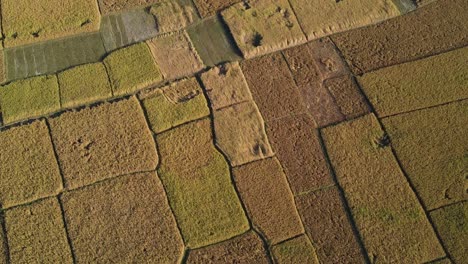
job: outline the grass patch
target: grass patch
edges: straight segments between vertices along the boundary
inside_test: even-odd
[[[272,253],[277,263],[308,263],[312,264],[314,263],[318,264],[319,263],[313,247],[309,239],[304,235],[284,242],[283,242],[272,247]]]
[[[60,0],[35,1],[33,2],[26,0],[5,0],[1,2],[3,31],[5,36],[5,47],[11,47],[49,40],[81,33],[97,31],[99,29],[100,19],[99,9],[96,0],[64,1]]]
[[[269,0],[258,0],[247,3],[249,4],[239,3],[234,5],[225,10],[221,13],[223,18],[226,22],[238,46],[242,52],[245,58],[250,58],[279,50],[305,42],[306,39],[289,4],[288,0],[281,0],[277,1]]]
[[[144,43],[140,43],[116,51],[112,53],[104,59],[104,64],[106,65],[111,83],[114,95],[117,96],[131,93],[162,81],[163,78],[155,62],[148,46]]]
[[[9,123],[54,112],[60,108],[59,89],[56,75],[47,75],[16,81],[4,86],[0,87],[0,102],[2,106],[3,118],[5,123]]]
[[[32,204],[7,210],[5,214],[6,230],[8,234],[8,239],[10,258],[13,263],[73,263],[71,250],[68,244],[66,230],[62,218],[61,210],[57,198],[54,197],[39,201]]]
[[[88,64],[76,67],[58,74],[58,78],[60,89],[60,94],[62,107],[66,108],[80,105],[101,99],[110,98],[112,94],[111,88],[105,66],[101,63],[95,63],[91,64]]]
[[[186,79],[157,90],[147,98],[143,100],[143,105],[146,111],[149,120],[150,126],[156,134],[174,127],[209,115],[210,113],[207,103],[202,90],[199,86],[197,81],[194,77],[190,79]]]
[[[247,219],[232,184],[230,177],[229,167],[223,156],[214,148],[209,119],[188,124],[174,129],[157,136],[157,140],[161,157],[161,163],[158,172],[165,187],[170,203],[175,215],[187,247],[196,248],[208,245],[225,240],[240,234],[248,230],[249,226]]]

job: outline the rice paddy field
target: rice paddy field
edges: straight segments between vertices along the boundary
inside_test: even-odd
[[[0,0],[0,82],[0,263],[207,263],[342,264],[349,263],[468,264],[468,15],[467,0],[65,0],[60,1]]]

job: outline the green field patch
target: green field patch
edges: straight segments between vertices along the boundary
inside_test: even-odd
[[[65,182],[65,187],[72,189],[93,183],[97,181],[121,175],[143,171],[155,170],[158,162],[158,158],[154,140],[146,123],[145,117],[138,101],[134,96],[129,99],[66,112],[49,120],[52,137]]]
[[[34,43],[78,34],[82,33],[91,32],[99,30],[100,20],[99,8],[97,4],[96,0],[65,1],[59,0],[38,1],[18,0],[5,0],[1,2],[3,32],[5,37],[4,41],[6,47],[11,47]]]
[[[466,67],[466,59],[468,56],[468,48],[464,48],[413,62],[398,65],[386,68],[370,73],[364,75],[358,79],[364,91],[377,112],[382,117],[428,107],[453,101],[468,98],[468,67]]]
[[[390,148],[387,144],[382,130],[375,115],[368,115],[349,122],[326,128],[322,130],[325,144],[338,181],[342,188],[355,222],[371,261],[410,263],[421,263],[446,256],[416,196],[402,172]]]
[[[58,79],[59,83],[61,104],[63,108],[67,108],[85,104],[91,102],[102,99],[110,98],[112,94],[111,88],[106,70],[104,64],[100,63],[95,63],[91,64],[87,64],[67,70],[58,74]]]
[[[407,174],[427,209],[432,209],[468,199],[465,183],[468,166],[468,154],[467,150],[468,140],[466,136],[466,124],[468,124],[468,100],[390,117],[382,120],[390,137],[393,146],[404,170]]]
[[[238,62],[231,63],[227,63],[213,68],[208,71],[201,74],[201,78],[212,106],[215,110],[235,104],[252,100],[252,96],[249,89],[246,81]]]
[[[229,167],[225,159],[214,147],[209,118],[181,126],[157,136],[158,147],[161,158],[161,162],[158,171],[167,193],[169,201],[173,210],[187,247],[196,248],[223,241],[243,233],[249,229],[249,224],[231,181]]]
[[[104,59],[104,63],[107,68],[113,91],[114,96],[128,94],[160,82],[163,78],[158,67],[155,62],[148,46],[144,43],[139,43],[113,52]]]
[[[466,0],[439,0],[423,8],[419,8],[414,12],[365,27],[336,34],[331,37],[341,52],[355,74],[360,75],[381,68],[423,58],[432,55],[438,54],[468,45],[468,38],[466,38],[468,14],[466,7]],[[373,7],[376,1],[365,1],[371,3],[367,7]],[[341,0],[338,5],[347,3]],[[405,72],[404,76],[412,76]],[[352,3],[355,1],[347,1]]]
[[[60,108],[59,89],[56,75],[48,75],[46,76],[32,77],[32,78],[16,81],[4,86],[0,86],[0,103],[2,106],[3,119],[5,123],[10,123],[21,120],[39,116],[54,112]]]
[[[209,115],[210,113],[207,103],[202,90],[195,78],[186,79],[146,94],[143,103],[144,108],[148,117],[150,126],[155,133],[159,133],[174,127]]]
[[[242,53],[245,58],[250,58],[279,50],[305,42],[306,39],[290,6],[288,0],[257,0],[251,1],[247,4],[241,3],[236,4],[223,11],[221,14]]]
[[[364,257],[361,252],[357,238],[354,234],[352,225],[348,219],[345,206],[342,201],[340,193],[337,187],[329,187],[316,191],[302,194],[296,197],[296,203],[307,234],[315,247],[315,251],[321,263],[345,263],[351,259],[356,261],[356,263],[364,263]]]
[[[57,198],[53,197],[20,207],[16,207],[5,212],[6,229],[8,236],[8,243],[11,263],[73,263],[71,250],[67,240],[67,236],[59,204]]]
[[[161,1],[162,0],[98,0],[101,12],[104,15],[110,13],[111,13],[122,11],[126,11],[124,12],[130,11],[133,9],[150,6],[150,5],[155,4]]]
[[[108,52],[154,37],[158,34],[158,30],[156,22],[153,16],[152,16],[147,8],[143,9],[139,9],[129,10],[122,13],[110,14],[103,17],[101,23],[101,28],[100,30],[106,51]]]
[[[314,39],[340,32],[376,23],[399,15],[399,10],[392,0],[357,0],[339,1],[317,0],[291,0],[291,4],[297,16],[298,21],[307,36],[308,40]]]
[[[281,243],[273,246],[271,251],[276,262],[274,262],[280,264],[295,263],[304,263],[317,264],[319,263],[313,246],[310,241],[304,234],[300,236],[295,238]]]
[[[275,158],[271,158],[247,164],[233,169],[233,174],[238,191],[252,222],[266,238],[269,244],[275,244],[305,232],[295,205],[293,195],[289,187],[286,177],[283,172],[279,161]]]
[[[45,197],[57,194],[62,188],[61,177],[52,146],[45,121],[38,121],[29,125],[14,127],[4,131],[0,132],[0,147],[2,155],[0,155],[0,186],[0,205],[4,208],[30,202]]]
[[[241,62],[240,65],[254,99],[258,106],[262,115],[267,123],[271,120],[279,119],[283,117],[308,112],[304,103],[304,99],[299,90],[286,62],[280,53],[273,54]]]
[[[198,23],[186,29],[195,48],[205,65],[210,66],[210,67],[221,63],[240,60],[241,57],[237,49],[233,44],[230,36],[221,21],[217,17],[213,17],[202,20],[200,23]]]
[[[99,33],[92,33],[69,37],[62,39],[38,43],[36,44],[13,48],[5,49],[6,77],[8,81],[16,80],[39,75],[55,73],[77,65],[88,63],[97,62],[101,60],[105,54],[105,50]]]
[[[445,247],[455,263],[462,263],[466,261],[466,246],[468,243],[468,225],[467,221],[468,217],[468,202],[465,202],[452,205],[431,212],[430,215]]]
[[[192,75],[202,69],[204,66],[200,58],[194,48],[186,32],[182,31],[183,32],[170,34],[151,39],[147,43],[165,79],[175,79],[187,76]]]
[[[96,262],[103,263],[130,263],[134,262],[143,263],[176,263],[180,261],[183,253],[183,242],[178,230],[175,220],[170,208],[162,185],[155,172],[141,173],[122,177],[109,181],[101,182],[89,187],[66,193],[61,198],[63,202],[64,212],[68,230],[76,261],[84,263]]]
[[[156,21],[157,27],[159,33],[167,33],[181,30],[185,28],[189,25],[199,20],[197,12],[195,8],[190,0],[179,0],[173,1],[162,1],[150,7],[150,12],[154,17]]]
[[[196,6],[202,17],[209,17],[214,15],[220,11],[232,5],[241,1],[242,0],[194,0],[194,2]]]
[[[226,241],[200,249],[190,250],[186,263],[254,263],[263,264],[270,263],[262,241],[258,235],[252,231],[246,233]]]
[[[214,128],[216,136],[216,144],[226,156],[232,166],[238,166],[250,162],[270,157],[274,155],[267,137],[265,130],[265,125],[262,117],[255,103],[252,101],[234,105],[229,107],[214,111],[213,116]]]
[[[3,84],[6,80],[6,75],[5,60],[4,53],[1,49],[0,51],[0,84]]]

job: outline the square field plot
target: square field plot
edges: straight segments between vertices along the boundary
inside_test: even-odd
[[[170,208],[162,185],[155,172],[124,176],[114,180],[102,182],[89,187],[66,193],[62,196],[63,206],[71,243],[74,249],[76,261],[80,263],[176,263],[180,260],[183,253],[183,243]]]
[[[0,205],[4,208],[33,201],[45,197],[57,194],[62,189],[61,177],[46,124],[43,120],[24,126],[16,127],[0,132]]]
[[[277,1],[269,0],[252,0],[247,4],[239,3],[229,8],[222,12],[222,16],[229,28],[238,46],[241,50],[245,58],[249,58],[272,52],[305,42],[306,39],[290,6],[288,0],[281,0]]]
[[[136,98],[132,97],[131,99],[101,105],[76,111],[69,111],[55,118],[49,120],[50,124],[52,137],[61,166],[67,188],[74,188],[89,184],[107,178],[142,171],[155,170],[158,159],[154,140],[146,123],[143,112]]]
[[[1,3],[3,30],[5,37],[5,46],[10,47],[48,40],[82,33],[96,31],[99,29],[100,19],[99,9],[96,0],[69,0],[65,1],[61,0],[34,1],[24,0],[3,0]]]
[[[3,118],[5,123],[9,123],[54,112],[60,108],[59,89],[56,75],[49,75],[47,76],[40,76],[13,82],[0,88],[0,103],[2,106]]]
[[[61,209],[56,197],[43,200],[27,205],[13,208],[5,212],[5,223],[8,236],[8,241],[10,257],[12,263],[73,263],[71,250],[68,244],[66,232],[63,221]]]
[[[78,66],[58,74],[58,78],[60,89],[61,104],[64,108],[76,106],[90,102],[111,97],[112,93],[108,77],[104,64],[100,63],[95,63]]]
[[[113,52],[103,60],[108,71],[114,95],[122,95],[131,93],[162,81],[162,76],[158,67],[155,62],[148,46],[144,43],[139,43]]]

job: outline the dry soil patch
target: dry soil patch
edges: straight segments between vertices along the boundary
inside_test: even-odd
[[[468,48],[463,48],[457,50],[424,59],[413,62],[397,65],[369,73],[364,75],[358,79],[364,91],[377,112],[382,117],[428,107],[453,101],[468,98],[468,68],[465,61],[468,57]]]
[[[455,263],[464,263],[466,260],[466,246],[468,243],[468,225],[467,221],[468,217],[468,202],[466,202],[456,204],[433,211],[430,215],[439,234],[448,252],[452,257]]]
[[[364,259],[360,251],[360,247],[354,234],[343,203],[339,193],[337,187],[332,187],[302,195],[296,197],[296,203],[304,225],[304,227],[314,246],[319,260],[323,263],[363,263]]]
[[[149,122],[150,126],[155,133],[159,133],[174,127],[209,115],[210,111],[208,107],[206,99],[200,86],[195,78],[190,78],[172,84],[161,89],[157,89],[141,96],[144,97],[143,103]]]
[[[83,263],[98,262],[102,263],[117,262],[127,263],[131,262],[148,263],[175,263],[181,260],[183,252],[183,243],[167,200],[162,184],[155,172],[130,175],[107,181],[64,194],[62,198],[68,230],[75,254],[76,261]]]
[[[232,35],[245,58],[250,58],[283,49],[287,47],[303,43],[306,39],[289,4],[288,0],[254,0],[247,3],[239,3],[232,6],[222,12],[222,17],[226,22]]]
[[[305,114],[295,116],[287,117],[272,121],[267,124],[267,134],[274,151],[282,165],[290,183],[293,193],[296,194],[313,190],[332,185],[333,181],[322,149],[319,137],[318,132],[315,128],[315,124],[311,117]]]
[[[354,73],[360,74],[384,67],[421,58],[468,45],[468,24],[464,22],[468,20],[468,7],[465,0],[439,0],[439,1],[410,13],[382,23],[336,35],[332,38],[347,60]]]
[[[190,252],[187,259],[187,263],[201,264],[206,263],[265,263],[269,263],[263,243],[259,236],[254,231],[249,231],[249,232],[224,242],[199,249],[191,251]]]
[[[194,48],[186,32],[182,30],[182,32],[165,35],[147,41],[153,55],[165,79],[174,79],[191,75],[196,72],[202,69],[204,66]]]
[[[200,121],[187,124],[158,135],[157,139],[161,161],[158,171],[167,192],[169,201],[174,212],[184,240],[187,247],[194,248],[205,246],[231,238],[244,232],[250,227],[239,200],[231,182],[229,167],[225,159],[214,147],[209,118]]]
[[[374,115],[368,115],[354,120],[324,129],[323,134],[329,156],[339,183],[343,189],[354,219],[370,258],[371,262],[377,260],[385,262],[425,262],[442,257],[445,255],[425,214],[419,202],[402,172],[388,144],[388,140]]]
[[[44,121],[38,121],[31,124],[13,128],[0,132],[0,183],[0,204],[3,208],[30,202],[45,197],[57,194],[62,188],[61,178],[57,162],[55,159],[53,148],[47,127]]]
[[[300,236],[295,238],[281,243],[273,246],[271,250],[276,264],[290,264],[297,263],[310,264],[319,263],[313,246],[310,241],[304,234]]]
[[[267,123],[272,120],[290,115],[303,113],[307,111],[305,105],[303,104],[302,97],[289,70],[288,66],[280,53],[269,55],[241,62],[241,67],[251,91],[254,99]]]
[[[95,63],[78,66],[58,74],[59,89],[60,87],[61,106],[65,108],[72,107],[95,101],[102,99],[110,98],[112,94],[110,83],[104,64],[100,63]]]
[[[155,170],[158,160],[154,140],[148,127],[142,110],[136,98],[132,98],[112,103],[105,103],[94,107],[66,112],[55,118],[49,120],[50,124],[52,137],[61,167],[67,188],[74,188],[89,184],[104,179],[120,175],[137,172]]]
[[[250,162],[272,156],[273,152],[266,134],[264,122],[255,103],[250,101],[224,108],[213,112],[213,119],[216,138],[216,143],[226,156],[232,166],[238,166]]]
[[[5,212],[6,229],[8,236],[8,240],[11,263],[73,263],[72,254],[68,244],[66,231],[64,225],[60,207],[56,197],[43,200],[24,206],[13,208]]]
[[[295,206],[294,199],[288,184],[286,177],[283,172],[280,164],[276,158],[269,159],[258,161],[239,167],[233,169],[234,179],[242,200],[251,219],[253,224],[263,233],[271,244],[280,242],[300,234],[304,231],[301,221]]]
[[[252,96],[244,76],[238,62],[231,63],[227,63],[213,68],[208,71],[201,74],[201,79],[207,92],[207,94],[210,100],[212,108],[215,110],[235,104],[252,100]]]

